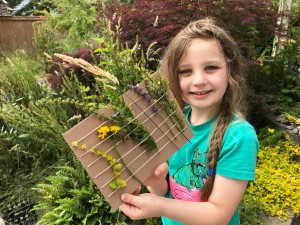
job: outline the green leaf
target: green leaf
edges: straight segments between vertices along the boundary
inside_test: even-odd
[[[94,53],[103,52],[108,52],[108,50],[109,49],[105,48],[99,47],[101,48],[97,48],[95,51],[94,49]]]
[[[118,177],[117,182],[118,187],[125,187],[127,185],[126,181],[119,178]]]
[[[98,42],[99,43],[104,43],[105,42],[105,38],[101,37],[102,38],[92,38],[92,40],[94,40]]]
[[[119,175],[121,174],[120,171],[114,171],[114,173],[115,177],[121,176]]]
[[[29,134],[22,134],[17,137],[19,138],[26,138],[30,136]]]
[[[109,186],[114,189],[118,188],[117,187],[117,183],[115,179],[113,179],[110,183],[109,181]]]
[[[120,188],[121,187],[125,187],[127,185],[126,181],[123,180],[119,178],[116,178],[112,180],[109,184],[110,187],[114,189]]]
[[[123,164],[114,164],[114,171],[121,171],[122,165]]]

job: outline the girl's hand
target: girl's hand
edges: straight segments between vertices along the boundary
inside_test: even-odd
[[[144,183],[146,186],[155,187],[160,186],[164,181],[165,183],[167,172],[168,174],[168,165],[165,161],[164,163],[160,164],[154,171],[152,175],[147,179],[146,179]]]
[[[155,194],[159,196],[163,196],[167,193],[169,186],[168,188],[168,183],[166,179],[166,178],[168,171],[168,164],[166,163],[162,163],[155,169],[153,173],[149,178],[145,180],[144,184],[148,186],[147,187],[148,191]]]
[[[160,202],[161,197],[151,193],[147,193],[145,194],[138,195],[126,194],[122,194],[121,199],[121,200],[125,203],[120,206],[120,210],[122,210],[124,214],[125,214],[132,219],[135,220],[143,219],[151,217],[157,217],[161,216],[161,211],[159,202]]]
[[[168,164],[166,163],[162,163],[156,168],[154,172],[149,178],[144,181],[144,185],[146,185],[148,190],[151,192],[162,196],[163,195],[165,194],[168,188],[166,180],[166,176],[168,172]],[[140,185],[132,194],[134,195],[138,195],[140,192],[142,188]]]

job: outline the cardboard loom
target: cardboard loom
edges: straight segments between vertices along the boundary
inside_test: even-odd
[[[132,193],[142,184],[153,172],[158,165],[167,161],[170,156],[192,138],[193,134],[186,121],[180,107],[174,112],[182,118],[182,126],[167,114],[165,110],[159,107],[159,102],[156,104],[158,111],[154,113],[152,107],[154,102],[149,102],[144,98],[131,89],[126,92],[122,96],[127,106],[132,109],[136,118],[146,129],[152,137],[158,148],[149,152],[140,143],[130,138],[126,138],[126,140],[113,141],[108,137],[102,140],[98,135],[97,130],[103,126],[112,126],[111,121],[107,121],[94,114],[85,119],[65,133],[63,136],[89,175],[100,190],[103,195],[114,210],[118,209],[122,202],[120,198],[122,193]],[[114,189],[108,185],[115,177],[112,167],[107,161],[90,150],[95,147],[113,156],[122,166],[120,178],[126,181],[126,186]],[[108,105],[96,113],[109,116],[118,116],[118,113],[114,112]],[[147,89],[144,81],[136,86],[143,90]],[[168,93],[171,99],[175,99],[172,94]],[[74,147],[74,141],[79,144]],[[82,149],[82,144],[84,144],[86,149]]]

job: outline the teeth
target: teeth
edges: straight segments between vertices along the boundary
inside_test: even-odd
[[[207,91],[204,91],[200,92],[193,92],[194,94],[199,95],[203,95],[209,92]]]

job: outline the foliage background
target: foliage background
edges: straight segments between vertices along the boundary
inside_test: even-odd
[[[300,3],[294,3],[290,17],[290,24],[284,44],[285,49],[275,56],[270,58],[274,34],[282,34],[282,29],[276,26],[278,1],[262,0],[249,2],[245,0],[233,1],[142,0],[130,1],[105,1],[89,5],[85,0],[41,1],[34,0],[35,11],[31,9],[30,14],[44,15],[44,21],[35,25],[35,42],[39,53],[34,59],[21,50],[12,55],[2,54],[0,58],[0,156],[0,177],[1,181],[0,194],[0,209],[6,220],[19,220],[26,215],[31,219],[21,223],[30,224],[37,220],[41,224],[100,224],[109,224],[113,222],[120,224],[160,224],[159,218],[133,222],[121,213],[111,211],[62,138],[61,134],[109,102],[111,90],[105,86],[102,79],[75,64],[67,64],[52,54],[59,53],[82,59],[116,76],[120,84],[114,93],[118,95],[124,92],[128,83],[136,84],[142,80],[143,74],[151,73],[156,70],[161,54],[174,34],[191,20],[207,16],[213,16],[223,21],[224,25],[238,41],[249,64],[248,79],[250,112],[247,119],[257,128],[261,144],[256,181],[250,183],[241,207],[243,224],[261,224],[259,216],[265,214],[279,216],[282,220],[294,213],[299,213],[300,197],[294,193],[299,185],[299,148],[282,132],[273,130],[274,124],[270,116],[287,111],[296,118],[300,118],[299,61],[299,14]],[[16,208],[7,209],[6,205],[14,205]]]

